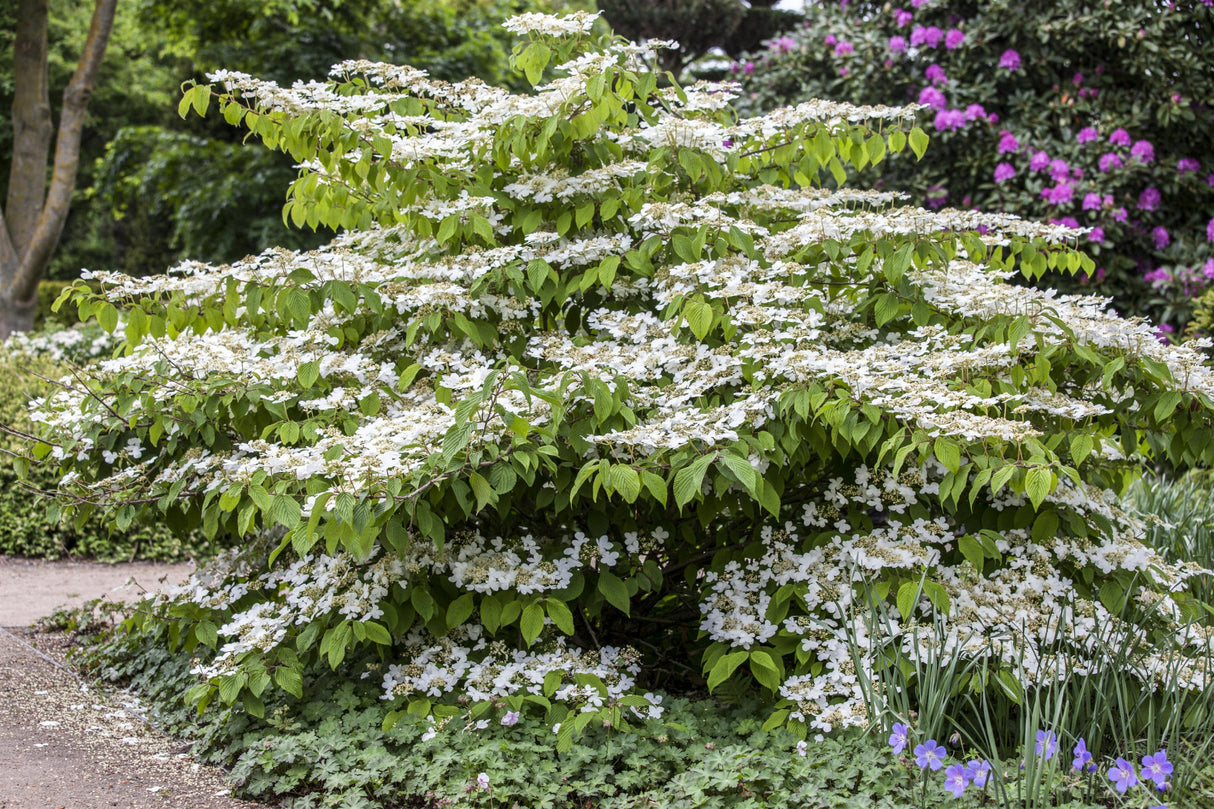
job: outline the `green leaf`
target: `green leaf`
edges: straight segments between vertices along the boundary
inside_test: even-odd
[[[920,592],[920,586],[919,582],[913,581],[907,581],[900,586],[896,598],[897,607],[902,617],[903,621],[908,621],[917,603]]]
[[[1054,486],[1054,475],[1048,467],[1038,467],[1029,468],[1026,477],[1025,490],[1035,510],[1039,508]]]
[[[1070,450],[1073,463],[1077,467],[1084,461],[1091,452],[1093,448],[1093,440],[1090,435],[1083,433],[1078,433],[1071,438],[1070,445]]]
[[[950,472],[956,474],[960,467],[960,448],[955,440],[942,436],[935,439],[933,446],[934,453],[937,459]]]
[[[707,687],[710,692],[729,678],[740,665],[750,657],[750,653],[746,651],[739,651],[724,655],[718,659],[712,668],[707,679]]]
[[[544,624],[544,609],[537,603],[527,604],[523,610],[520,622],[520,630],[524,641],[528,646],[541,634]]]
[[[630,599],[626,584],[609,570],[601,569],[599,574],[597,589],[611,605],[627,615],[630,613]]]
[[[918,159],[922,158],[927,148],[929,139],[922,129],[918,127],[914,127],[909,134],[909,143],[912,150]]]
[[[472,592],[466,592],[449,604],[446,613],[445,623],[448,629],[452,629],[465,623],[474,611],[474,597]]]
[[[494,496],[494,492],[491,486],[487,480],[477,472],[471,472],[469,478],[469,482],[477,501],[477,512],[481,511],[490,503]]]
[[[377,644],[387,646],[392,646],[392,637],[388,630],[384,625],[374,621],[366,621],[362,625],[365,634],[368,639]]]
[[[549,598],[544,601],[548,616],[559,629],[567,635],[572,635],[575,631],[573,615],[566,603],[556,598]]]
[[[691,500],[700,494],[702,482],[707,469],[715,457],[717,453],[710,453],[701,456],[687,466],[679,470],[674,477],[673,488],[676,504],[680,509]]]
[[[977,572],[982,573],[984,569],[985,555],[981,544],[976,538],[971,535],[963,535],[959,540],[959,547],[963,556]]]
[[[778,690],[781,683],[781,667],[777,665],[769,652],[762,649],[757,649],[750,652],[749,658],[750,668],[757,681],[774,692]]]
[[[611,467],[610,476],[610,481],[612,489],[623,497],[626,502],[634,503],[640,494],[642,486],[640,476],[637,471],[630,466],[623,464],[616,464]]]
[[[275,682],[281,689],[297,698],[302,698],[303,693],[301,672],[293,667],[285,666],[279,666],[274,671],[273,677]]]

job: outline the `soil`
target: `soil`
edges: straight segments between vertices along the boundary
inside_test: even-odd
[[[102,595],[128,601],[140,596],[141,588],[154,589],[183,579],[191,569],[186,565],[105,565],[77,562],[29,561],[0,557],[0,694],[0,809],[265,809],[264,805],[234,799],[220,769],[201,765],[190,755],[189,746],[162,733],[143,721],[141,707],[130,695],[112,691],[82,680],[62,663],[72,641],[65,635],[23,628],[64,604],[77,605]],[[139,583],[134,588],[113,592],[133,578]]]

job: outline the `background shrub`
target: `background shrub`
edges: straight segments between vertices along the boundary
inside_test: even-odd
[[[919,204],[1006,211],[1027,217],[1096,229],[1080,241],[1097,262],[1096,272],[1073,279],[1051,274],[1048,286],[1113,296],[1119,311],[1148,316],[1169,332],[1183,328],[1192,315],[1193,297],[1214,283],[1214,257],[1208,224],[1214,216],[1214,41],[1214,9],[1203,3],[1106,2],[1060,3],[995,1],[974,3],[808,3],[805,22],[734,65],[748,93],[739,105],[746,110],[764,110],[817,97],[873,104],[929,103],[921,118],[933,144],[922,162],[893,158],[878,168],[882,186],[906,192]]]

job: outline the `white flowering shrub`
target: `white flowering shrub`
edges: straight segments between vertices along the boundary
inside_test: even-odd
[[[228,72],[186,92],[181,111],[210,109],[301,164],[283,215],[298,224],[343,231],[329,246],[310,253],[272,251],[223,267],[188,265],[155,279],[99,273],[100,293],[78,285],[68,296],[110,331],[124,317],[125,352],[40,404],[41,453],[63,467],[65,509],[105,509],[118,525],[157,519],[231,538],[240,545],[150,611],[199,662],[193,698],[261,709],[267,688],[299,694],[322,667],[379,681],[392,711],[472,722],[547,720],[562,745],[590,722],[660,716],[662,690],[706,687],[768,696],[774,723],[822,730],[865,722],[864,691],[884,664],[949,655],[984,657],[1007,673],[1027,659],[1037,674],[1098,662],[1100,632],[1150,631],[1201,659],[1211,640],[1184,582],[1196,571],[1157,556],[1112,497],[1146,459],[1193,465],[1213,461],[1214,374],[1196,344],[1161,346],[1146,323],[1119,319],[1100,298],[1062,296],[1007,282],[1012,275],[1093,269],[1068,230],[991,214],[905,207],[893,194],[845,189],[845,182],[890,153],[927,146],[909,111],[816,101],[743,120],[730,111],[731,83],[673,87],[652,71],[650,50],[592,35],[590,15],[522,16],[506,24],[523,39],[513,58],[535,91],[517,95],[473,80],[447,85],[411,68],[349,61],[329,81],[283,87]],[[871,637],[864,603],[885,598],[895,616],[887,637]],[[937,649],[913,642],[919,622],[943,621],[950,642]],[[1148,683],[1164,654],[1147,646],[1135,660]],[[1205,681],[1195,663],[1185,681]]]

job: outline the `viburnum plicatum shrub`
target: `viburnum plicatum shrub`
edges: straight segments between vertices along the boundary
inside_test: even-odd
[[[1026,659],[1045,682],[1059,666],[1099,664],[1099,633],[1150,631],[1180,644],[1184,683],[1198,687],[1211,638],[1184,583],[1195,570],[1168,563],[1145,546],[1112,495],[1149,458],[1189,464],[1214,460],[1214,375],[1196,345],[1162,346],[1144,323],[1119,319],[1101,299],[1064,296],[1006,283],[1009,274],[1092,270],[1069,230],[992,214],[908,207],[893,194],[837,187],[849,172],[927,143],[910,110],[815,101],[741,120],[730,110],[735,84],[670,85],[651,70],[651,49],[591,35],[592,15],[514,17],[506,26],[522,36],[513,58],[535,89],[518,95],[473,80],[447,85],[411,68],[349,61],[330,80],[285,88],[228,72],[186,92],[181,111],[211,107],[302,166],[284,214],[297,223],[345,230],[314,253],[271,251],[220,268],[188,263],[159,278],[96,273],[102,291],[72,290],[82,315],[125,334],[124,350],[38,405],[43,455],[61,466],[64,511],[106,510],[119,526],[153,519],[229,537],[237,546],[132,623],[169,623],[172,642],[198,658],[193,699],[262,708],[269,688],[300,694],[328,669],[381,682],[390,722],[406,711],[442,722],[548,721],[564,746],[589,723],[661,716],[662,693],[698,688],[767,696],[774,720],[803,732],[865,723],[864,692],[891,662],[979,656],[1007,673]],[[867,601],[895,606],[889,637],[870,637]],[[1144,684],[1165,664],[1163,646],[1144,646],[1135,661]],[[912,644],[923,621],[947,626],[947,649]]]
[[[1087,229],[1076,237],[1098,268],[1071,281],[1054,274],[1045,283],[1075,290],[1082,284],[1113,298],[1120,311],[1152,317],[1164,337],[1183,328],[1192,315],[1195,297],[1214,285],[1214,245],[1208,235],[1214,204],[1214,3],[1209,0],[1056,3],[1051,2],[822,2],[807,4],[805,25],[767,42],[768,48],[733,65],[745,88],[739,106],[753,113],[819,96],[867,104],[924,103],[920,118],[934,145],[922,163],[894,159],[883,165],[881,187],[904,191],[931,207],[950,206],[1001,211]]]

